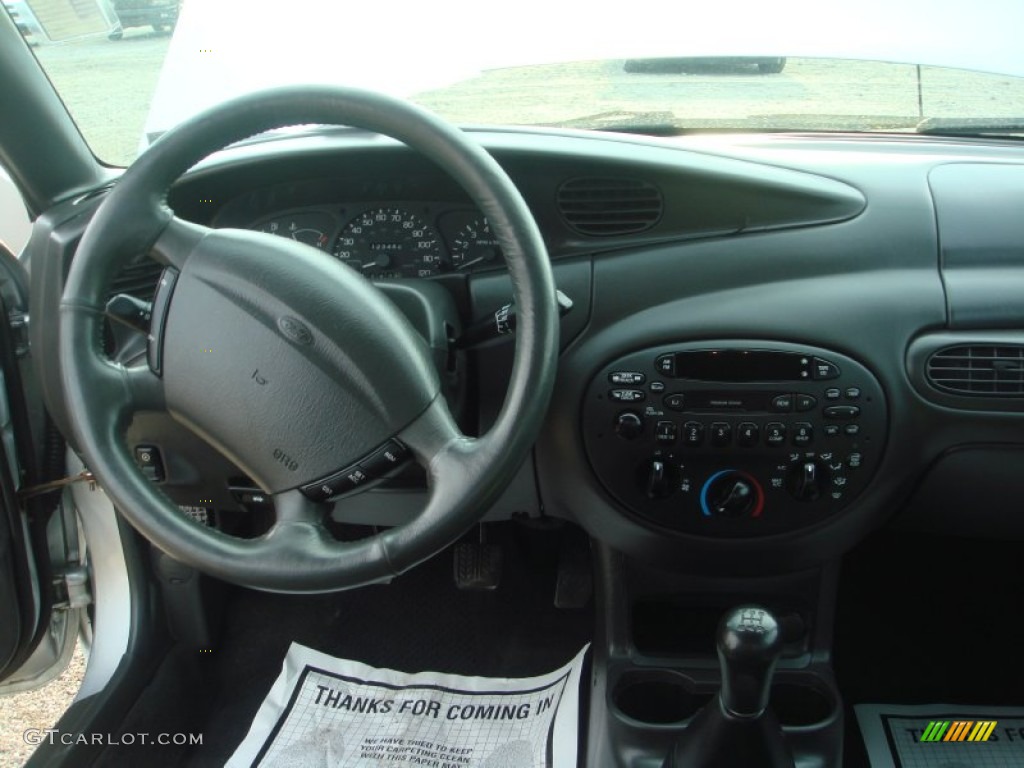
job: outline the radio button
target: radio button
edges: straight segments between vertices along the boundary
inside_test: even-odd
[[[666,387],[665,383],[661,381],[652,381],[649,386],[651,392],[656,394],[664,392]]]
[[[657,443],[665,445],[670,445],[675,443],[678,438],[678,427],[674,422],[668,421],[658,421],[656,427],[655,439]]]
[[[843,429],[844,433],[849,436],[854,436],[858,435],[860,430],[859,425],[855,424],[846,424]]]
[[[847,420],[859,417],[860,413],[860,408],[856,406],[829,406],[823,409],[823,414],[826,418]]]
[[[772,410],[776,412],[790,412],[793,408],[793,395],[789,394],[783,394],[774,397],[772,401]]]
[[[780,445],[785,443],[786,435],[786,426],[778,422],[772,422],[765,425],[765,440],[767,445]]]
[[[851,469],[860,468],[862,463],[862,457],[860,453],[851,453],[847,458],[847,466]]]
[[[834,437],[839,435],[841,431],[840,425],[835,424],[827,424],[824,428],[824,433],[826,437]]]
[[[693,421],[689,421],[683,424],[683,441],[685,445],[693,447],[699,446],[703,443],[705,427],[701,422]]]
[[[667,354],[657,358],[655,362],[655,370],[659,373],[669,377],[675,377],[675,354]]]
[[[812,364],[812,378],[815,380],[825,380],[838,378],[840,375],[840,369],[835,364],[823,359],[815,357]]]
[[[710,442],[712,446],[723,447],[730,445],[732,441],[732,428],[730,424],[725,422],[713,422],[710,427],[711,433]]]
[[[646,381],[646,377],[643,373],[624,371],[617,371],[609,374],[608,378],[610,383],[614,385],[643,385]]]
[[[828,400],[836,400],[840,399],[841,395],[841,390],[837,388],[830,388],[825,390],[824,397]]]
[[[801,446],[809,445],[813,440],[813,427],[810,423],[804,422],[797,422],[794,426],[794,431],[791,439],[793,444]]]
[[[685,399],[683,393],[674,393],[665,396],[662,401],[665,407],[671,410],[680,411],[684,410],[685,404]]]
[[[806,412],[814,409],[817,404],[817,399],[810,395],[797,393],[795,396],[795,406],[797,412]]]
[[[861,394],[860,388],[856,387],[850,387],[845,390],[845,397],[850,400],[856,400],[860,398]]]
[[[750,422],[743,422],[738,425],[737,432],[737,444],[742,447],[751,447],[757,445],[759,438],[759,428],[757,424]]]
[[[609,391],[609,398],[614,402],[632,403],[646,400],[646,394],[643,390],[633,389],[615,389]]]

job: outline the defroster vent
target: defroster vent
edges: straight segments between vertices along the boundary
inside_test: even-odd
[[[1002,397],[1024,397],[1024,345],[1000,345],[996,346],[973,344],[946,347],[936,352],[928,359],[927,376],[930,383],[939,390],[960,395]]]
[[[663,199],[660,190],[649,182],[634,179],[585,177],[568,180],[559,187],[557,195],[557,204],[561,214],[569,226],[578,233],[591,236],[613,236],[638,233],[651,228],[659,221],[663,211]]]

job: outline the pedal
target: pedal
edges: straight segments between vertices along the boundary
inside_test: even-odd
[[[503,553],[500,545],[472,542],[461,542],[454,547],[454,577],[457,589],[471,591],[493,591],[499,586],[503,567]]]
[[[554,604],[558,609],[583,609],[589,602],[593,592],[593,582],[589,541],[585,536],[565,536],[561,543],[556,581]]]

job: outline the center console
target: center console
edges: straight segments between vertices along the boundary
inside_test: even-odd
[[[888,400],[878,379],[864,364],[835,349],[775,340],[713,339],[641,347],[599,364],[583,384],[579,433],[595,492],[608,502],[602,507],[591,498],[588,521],[597,531],[598,592],[606,613],[599,625],[606,636],[595,638],[596,697],[592,700],[590,755],[613,755],[595,764],[672,768],[677,765],[840,765],[843,746],[843,704],[830,666],[838,560],[791,557],[800,531],[834,520],[840,527],[861,497],[869,504],[889,436]],[[736,665],[713,644],[718,619],[745,604],[777,619],[780,643],[773,647],[774,673],[758,676],[759,700],[768,701],[767,717],[729,721],[721,716]],[[753,752],[716,762],[725,753],[750,746]]]
[[[844,706],[830,666],[837,564],[795,573],[744,578],[728,578],[668,572],[621,554],[600,541],[594,545],[597,604],[602,611],[594,641],[594,687],[591,698],[587,765],[596,768],[677,768],[706,768],[711,765],[748,766],[838,767],[843,760]],[[717,712],[716,700],[727,687],[737,688],[736,666],[722,660],[723,647],[720,620],[745,603],[767,607],[777,624],[774,672],[762,675],[757,689],[762,702],[767,696],[771,725],[768,733],[744,731],[701,722]],[[758,761],[773,754],[761,736],[780,737],[792,762]],[[752,747],[752,754],[734,755],[728,745]],[[739,651],[734,642],[725,645]]]
[[[607,363],[590,381],[582,408],[582,434],[587,457],[600,483],[628,514],[669,531],[720,537],[749,537],[783,532],[819,522],[850,504],[866,488],[880,461],[888,424],[884,393],[874,375],[858,362],[833,350],[779,342],[729,340],[678,344],[640,350]]]

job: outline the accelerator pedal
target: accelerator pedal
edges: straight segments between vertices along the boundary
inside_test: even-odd
[[[593,593],[593,582],[589,544],[589,539],[582,535],[565,535],[561,542],[554,599],[554,606],[560,609],[576,610],[584,608],[589,602]]]

